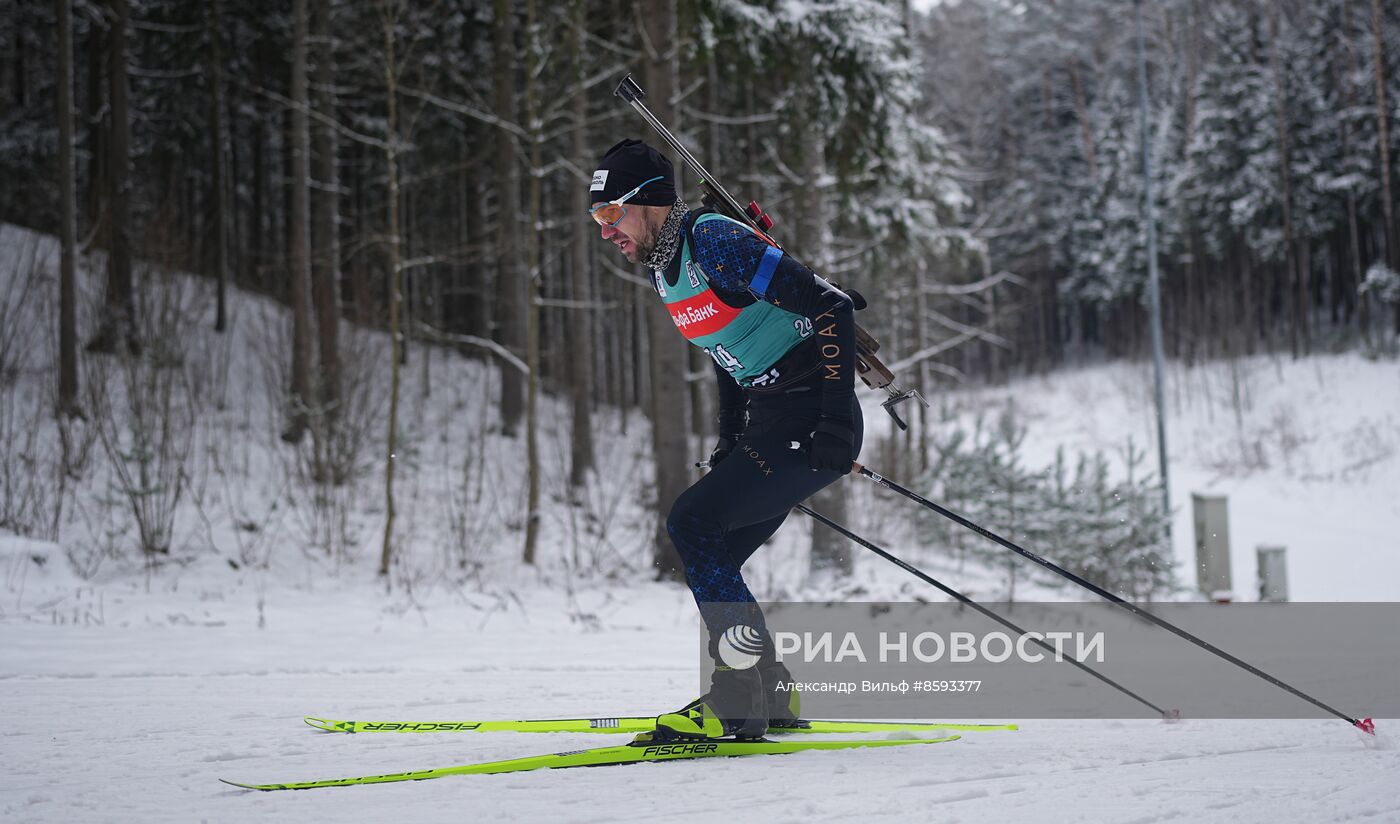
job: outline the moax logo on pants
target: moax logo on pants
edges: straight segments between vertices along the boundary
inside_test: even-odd
[[[773,469],[767,465],[767,460],[762,458],[758,450],[748,444],[743,444],[741,447],[742,451],[755,462],[758,467],[763,471],[765,477],[773,474]]]

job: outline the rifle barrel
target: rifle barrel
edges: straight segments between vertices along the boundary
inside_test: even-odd
[[[623,79],[613,93],[628,102],[661,136],[671,148],[702,180],[723,202],[735,217],[743,220],[755,229],[759,229],[756,223],[739,204],[738,202],[647,107],[641,102],[641,98],[645,93],[628,74]]]

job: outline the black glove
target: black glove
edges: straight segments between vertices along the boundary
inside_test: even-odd
[[[709,457],[708,463],[710,470],[714,468],[725,458],[730,454],[737,445],[742,436],[736,434],[734,435],[721,435],[716,444]]]
[[[851,301],[853,310],[858,311],[867,308],[868,304],[862,294],[854,289],[844,287],[837,283],[833,282],[830,285],[836,289],[841,291],[849,297]]]
[[[809,465],[812,470],[833,470],[843,475],[851,473],[856,456],[854,445],[854,435],[850,426],[834,421],[823,419],[817,425],[811,436],[809,452]]]

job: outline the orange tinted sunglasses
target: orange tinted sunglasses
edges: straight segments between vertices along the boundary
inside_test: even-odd
[[[600,226],[615,227],[625,216],[627,212],[623,204],[639,193],[641,189],[650,183],[664,179],[664,176],[658,176],[650,179],[613,201],[596,204],[590,208],[589,213]]]

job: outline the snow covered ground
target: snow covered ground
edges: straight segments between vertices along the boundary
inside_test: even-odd
[[[655,585],[586,596],[579,603],[597,622],[569,621],[557,596],[541,592],[502,608],[483,600],[438,601],[403,611],[366,597],[366,588],[293,591],[146,592],[136,584],[107,590],[104,625],[17,623],[1,624],[0,704],[6,708],[0,792],[0,819],[7,821],[414,821],[644,821],[653,820],[1098,822],[1400,820],[1400,751],[1369,749],[1343,721],[1024,721],[1018,732],[966,733],[961,741],[912,750],[821,753],[496,776],[449,777],[428,782],[267,794],[236,790],[216,780],[290,781],[430,768],[614,743],[612,736],[503,734],[333,735],[302,726],[302,714],[375,720],[540,717],[651,712],[685,701],[694,690],[693,628],[675,592]]]
[[[1187,368],[1170,362],[1166,393],[1174,547],[1182,585],[1194,590],[1195,553],[1191,493],[1228,496],[1233,588],[1237,600],[1258,600],[1255,550],[1258,545],[1287,546],[1291,601],[1400,601],[1400,362],[1368,360],[1355,353],[1302,358],[1260,356]],[[1149,456],[1145,467],[1156,473],[1157,461],[1150,363],[1115,363],[1062,371],[1000,387],[963,391],[953,397],[957,408],[988,411],[1013,403],[1027,426],[1026,463],[1038,467],[1052,464],[1057,447],[1120,455],[1129,438]]]
[[[354,484],[333,510],[347,519],[334,543],[290,475],[259,339],[276,335],[279,308],[257,297],[233,296],[234,330],[223,343],[202,329],[183,338],[189,352],[217,355],[190,462],[191,486],[176,515],[172,553],[154,568],[141,564],[99,445],[47,542],[0,531],[0,764],[0,821],[210,821],[715,820],[746,815],[774,821],[1400,821],[1400,751],[1369,747],[1342,721],[1020,721],[1021,731],[976,734],[927,748],[688,762],[274,794],[239,792],[216,780],[292,781],[436,767],[615,743],[609,736],[498,734],[333,736],[303,726],[301,716],[443,720],[655,713],[686,702],[696,691],[694,606],[680,587],[648,583],[645,422],[612,416],[601,429],[603,466],[578,507],[564,503],[565,407],[546,402],[544,539],[538,568],[521,568],[519,444],[492,432],[493,371],[472,360],[434,350],[427,394],[417,347],[407,377],[398,546],[392,592],[373,573],[384,516],[374,475]],[[1255,544],[1286,544],[1293,600],[1400,600],[1400,365],[1346,354],[1172,368],[1168,387],[1176,554],[1187,599],[1193,585],[1190,492],[1228,493],[1236,596],[1252,600]],[[963,419],[1014,400],[1028,427],[1026,461],[1046,465],[1057,448],[1118,450],[1129,438],[1152,450],[1149,369],[1119,362],[947,396]],[[746,570],[761,598],[869,600],[931,597],[929,587],[864,554],[850,582],[806,580],[807,522],[795,518]],[[911,505],[858,481],[852,525],[951,585],[992,600],[1000,575],[921,542],[906,517]],[[58,453],[45,399],[51,379],[47,315],[29,314],[31,345],[0,402],[0,434],[41,467]],[[0,225],[0,276],[23,271],[13,260],[52,261],[52,240]],[[872,394],[866,413],[871,444],[889,427]],[[191,308],[208,311],[208,284],[189,282]],[[1018,588],[1018,597],[1070,598],[1064,590]],[[101,281],[82,270],[88,312]],[[376,333],[361,334],[362,358],[374,359]],[[39,489],[30,502],[51,508],[58,493]]]

